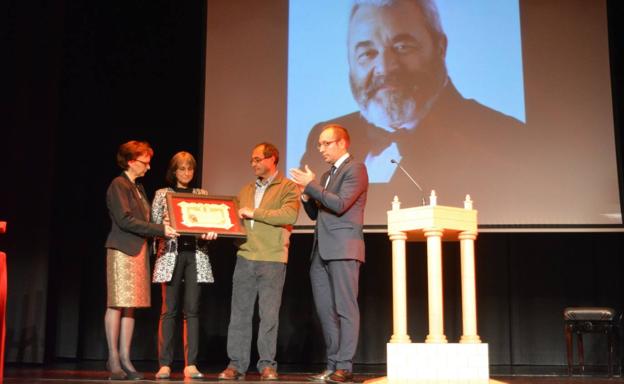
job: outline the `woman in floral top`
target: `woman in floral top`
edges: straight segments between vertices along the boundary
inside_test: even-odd
[[[210,283],[214,281],[207,250],[207,240],[217,239],[217,233],[209,232],[198,237],[185,235],[170,239],[160,238],[157,243],[158,248],[152,281],[162,285],[162,305],[159,326],[158,348],[160,369],[156,374],[156,379],[166,379],[170,377],[174,348],[173,339],[176,319],[180,305],[180,291],[183,286],[184,338],[185,366],[183,375],[187,378],[203,378],[196,366],[199,338],[199,306],[201,291],[199,283]],[[166,180],[170,187],[160,189],[156,192],[152,207],[152,218],[155,223],[168,222],[166,199],[167,193],[174,192],[201,194],[207,194],[206,190],[190,187],[196,167],[196,161],[190,153],[182,151],[173,156],[170,161],[166,176]]]

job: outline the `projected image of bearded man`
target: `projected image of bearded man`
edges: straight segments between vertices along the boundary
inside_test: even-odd
[[[427,28],[424,16],[412,5],[404,2],[392,7],[380,7],[364,4],[354,9],[349,27],[348,46],[351,90],[363,116],[369,122],[390,132],[395,132],[401,129],[413,129],[425,114],[445,82],[447,76],[444,61],[444,54],[446,50],[446,40],[445,36]]]
[[[397,169],[389,163],[392,158],[407,165],[439,162],[439,155],[445,151],[457,152],[471,146],[470,139],[484,144],[491,130],[522,125],[519,121],[483,105],[474,100],[463,98],[449,77],[446,64],[447,38],[442,28],[437,8],[433,0],[354,0],[351,8],[346,42],[350,88],[360,111],[316,124],[309,133],[306,152],[301,159],[301,164],[322,169],[323,165],[316,163],[316,138],[324,125],[334,123],[347,127],[352,133],[353,139],[350,152],[367,165],[371,183],[387,183],[394,177]],[[468,138],[459,140],[456,133],[462,131]],[[477,166],[482,165],[470,154]]]

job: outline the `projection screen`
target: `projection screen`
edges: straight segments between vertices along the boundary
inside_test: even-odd
[[[254,180],[249,160],[253,145],[267,140],[280,148],[280,172],[307,164],[319,176],[328,169],[315,147],[324,123],[339,123],[349,130],[353,141],[348,152],[367,165],[370,181],[365,221],[369,228],[385,225],[393,196],[398,196],[404,207],[421,205],[433,189],[440,205],[461,206],[466,194],[471,194],[481,227],[563,227],[622,225],[611,93],[606,7],[605,0],[507,0],[433,1],[434,8],[424,12],[407,3],[384,9],[364,4],[352,12],[352,1],[308,0],[276,1],[215,0],[208,2],[202,186],[214,194],[235,195],[244,184]],[[425,191],[421,191],[390,159],[397,160]],[[298,223],[301,228],[311,224],[302,210]]]

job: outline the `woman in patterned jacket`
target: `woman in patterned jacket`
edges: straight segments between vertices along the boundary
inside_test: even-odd
[[[199,338],[199,306],[201,290],[199,283],[212,283],[214,280],[207,250],[207,240],[215,240],[218,234],[210,232],[202,235],[200,240],[194,236],[182,235],[177,238],[166,239],[162,238],[158,239],[158,247],[152,282],[162,284],[162,304],[159,324],[158,347],[160,369],[156,374],[156,379],[166,379],[170,377],[173,358],[173,339],[176,320],[180,305],[180,289],[184,286],[183,312],[184,316],[184,346],[185,360],[184,377],[189,378],[203,378],[196,366]],[[190,187],[196,167],[196,161],[190,153],[182,151],[174,155],[170,161],[166,175],[166,180],[170,187],[160,189],[156,192],[152,207],[152,219],[157,223],[168,222],[166,196],[167,192],[178,192],[200,194],[207,194],[206,190]]]

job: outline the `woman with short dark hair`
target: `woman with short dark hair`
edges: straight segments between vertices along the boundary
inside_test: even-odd
[[[141,380],[144,376],[135,369],[130,360],[130,350],[135,321],[134,308],[149,307],[151,304],[150,297],[149,264],[147,238],[155,236],[177,237],[176,231],[168,225],[150,222],[150,205],[144,187],[135,181],[144,175],[150,168],[150,162],[154,152],[148,142],[130,141],[119,146],[116,163],[124,170],[109,185],[106,195],[107,206],[112,225],[105,244],[107,251],[106,271],[107,275],[107,308],[104,321],[109,355],[107,365],[111,380]]]

